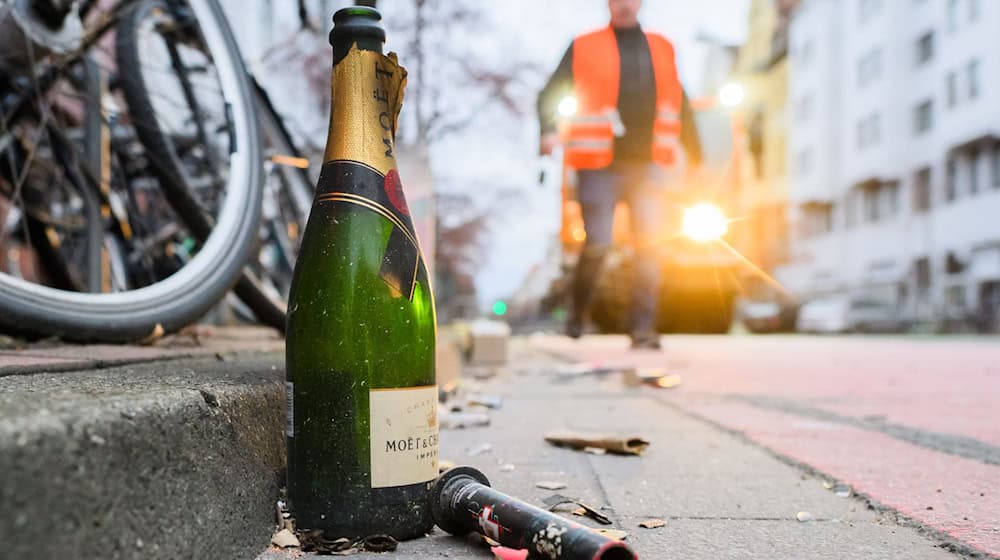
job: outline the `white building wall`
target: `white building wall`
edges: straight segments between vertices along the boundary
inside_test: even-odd
[[[1000,2],[989,0],[806,0],[794,15],[791,26],[792,60],[789,89],[792,114],[788,156],[791,164],[790,191],[793,224],[806,220],[806,204],[832,204],[833,227],[827,232],[792,236],[792,263],[778,274],[792,290],[806,297],[822,293],[873,293],[896,300],[906,310],[917,310],[915,260],[927,257],[932,265],[929,298],[922,307],[942,310],[954,286],[963,286],[966,310],[976,309],[982,283],[1000,279],[990,277],[994,259],[1000,264],[1000,182],[991,159],[1000,139],[1000,43],[995,36],[1000,26]],[[931,173],[931,209],[915,208],[915,176],[925,166]],[[872,222],[865,219],[864,190],[884,188],[880,219]],[[915,107],[929,100],[932,104],[931,125],[921,134],[916,129]],[[880,53],[874,76],[861,83],[859,62],[876,50]],[[933,53],[929,61],[918,63],[918,39],[929,32],[933,34]],[[859,124],[874,117],[877,121],[875,137],[859,147]],[[949,158],[956,159],[956,197],[948,201],[946,188]],[[802,119],[794,113],[800,99],[813,93],[813,110]],[[945,273],[949,253],[966,266],[960,274]],[[969,63],[977,60],[977,95],[970,95]],[[948,74],[956,73],[956,101],[949,107]],[[803,151],[813,149],[811,165],[807,170],[796,169]],[[796,65],[796,56],[811,42],[814,56]],[[898,184],[894,213],[887,193],[892,182]],[[972,193],[973,164],[978,175],[978,192]],[[978,157],[972,162],[969,147],[978,146]],[[954,2],[956,17],[950,16]]]

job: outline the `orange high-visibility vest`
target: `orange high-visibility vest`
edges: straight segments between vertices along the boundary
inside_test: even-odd
[[[614,139],[625,132],[617,110],[620,85],[620,57],[613,27],[580,36],[573,42],[573,78],[578,107],[577,112],[564,126],[565,161],[572,167],[578,169],[599,169],[611,164],[614,157]],[[653,161],[664,166],[675,165],[680,147],[682,87],[677,76],[673,46],[664,36],[646,32],[656,84],[657,93],[652,152]]]

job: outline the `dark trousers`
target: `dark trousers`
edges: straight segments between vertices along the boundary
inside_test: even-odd
[[[572,311],[575,320],[581,320],[593,297],[594,288],[606,255],[611,246],[615,206],[621,201],[628,205],[632,232],[636,247],[629,326],[632,333],[654,331],[660,285],[661,267],[656,236],[662,229],[662,172],[656,164],[616,164],[607,168],[595,170],[579,170],[578,175],[578,196],[587,237],[574,276],[572,294]]]

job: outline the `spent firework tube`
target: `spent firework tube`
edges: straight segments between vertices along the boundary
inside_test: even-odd
[[[432,512],[437,525],[451,534],[460,536],[473,532],[477,532],[509,548],[529,550],[529,557],[552,560],[637,560],[638,556],[623,542],[605,536],[589,528],[492,489],[486,476],[475,468],[462,466],[449,469],[438,478],[430,495]]]

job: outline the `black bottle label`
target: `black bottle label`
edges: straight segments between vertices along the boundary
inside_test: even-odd
[[[397,296],[412,299],[417,280],[422,258],[414,227],[406,203],[398,173],[394,168],[384,175],[368,165],[358,162],[341,160],[328,162],[322,169],[315,203],[348,203],[378,214],[392,223],[393,227],[384,254],[379,275]]]

